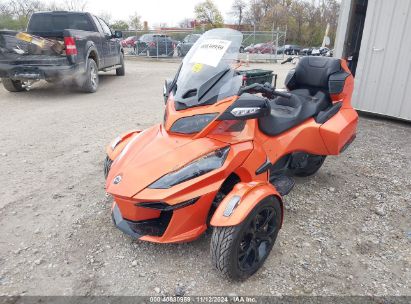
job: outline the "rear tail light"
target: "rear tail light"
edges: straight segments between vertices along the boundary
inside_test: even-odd
[[[75,38],[73,37],[64,37],[64,41],[66,48],[66,55],[77,55],[77,48],[75,42]]]

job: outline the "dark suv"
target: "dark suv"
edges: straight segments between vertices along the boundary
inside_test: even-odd
[[[174,53],[175,44],[174,43],[169,36],[160,34],[143,34],[138,40],[136,44],[136,53],[139,55],[146,55],[147,57],[156,56],[162,56],[166,55],[167,56],[172,57]]]
[[[177,53],[179,57],[181,57],[185,56],[194,44],[201,36],[201,34],[189,34],[191,35],[187,35],[182,42],[177,45]]]
[[[286,55],[298,55],[300,53],[301,47],[297,45],[284,45],[278,49],[277,53],[280,54],[284,53]]]

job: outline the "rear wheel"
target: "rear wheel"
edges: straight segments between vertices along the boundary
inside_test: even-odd
[[[82,90],[85,92],[89,93],[93,93],[97,91],[98,85],[99,84],[98,69],[96,62],[91,58],[88,58],[87,65],[87,70],[85,76],[85,80],[82,86]]]
[[[120,55],[120,63],[121,67],[116,69],[116,75],[119,76],[123,76],[125,75],[125,71],[124,56],[122,52]]]
[[[236,226],[226,227],[215,227],[213,231],[211,243],[211,254],[213,265],[227,277],[232,280],[242,280],[246,279],[256,272],[261,267],[271,251],[280,228],[281,220],[281,209],[279,200],[275,196],[270,196],[259,202],[245,220],[240,224]]]
[[[26,90],[23,86],[23,82],[19,80],[14,80],[7,78],[1,78],[4,88],[10,92],[21,92]]]
[[[293,173],[295,176],[304,177],[310,176],[314,174],[320,169],[323,164],[325,160],[326,156],[304,153],[298,153],[297,155],[293,154],[293,161],[291,162],[295,163],[294,158],[298,157],[297,166],[296,164],[294,168],[292,168]]]

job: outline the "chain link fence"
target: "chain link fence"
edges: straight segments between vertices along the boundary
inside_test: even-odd
[[[125,50],[126,55],[153,58],[157,59],[162,58],[183,58],[204,31],[200,30],[186,29],[172,29],[167,30],[143,31],[123,31],[123,40],[120,42]],[[271,31],[243,31],[243,43],[240,49],[240,59],[245,61],[256,62],[269,62],[284,59],[284,47],[286,39],[286,32],[278,29]]]

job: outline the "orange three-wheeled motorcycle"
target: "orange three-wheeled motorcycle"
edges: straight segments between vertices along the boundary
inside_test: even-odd
[[[185,242],[195,240],[212,225],[211,253],[213,264],[228,277],[235,280],[245,279],[259,269],[271,251],[283,222],[284,211],[282,197],[292,189],[294,183],[292,176],[310,176],[322,166],[326,155],[339,155],[355,138],[358,117],[350,102],[353,88],[353,79],[344,60],[321,57],[303,57],[286,78],[287,91],[276,91],[269,83],[243,86],[243,76],[235,69],[243,34],[232,29],[215,29],[207,32],[197,41],[184,59],[174,79],[165,83],[164,93],[166,104],[164,122],[142,131],[130,131],[116,138],[107,148],[107,157],[105,163],[106,191],[113,196],[112,215],[114,223],[120,230],[134,238],[146,241],[162,243]]]

